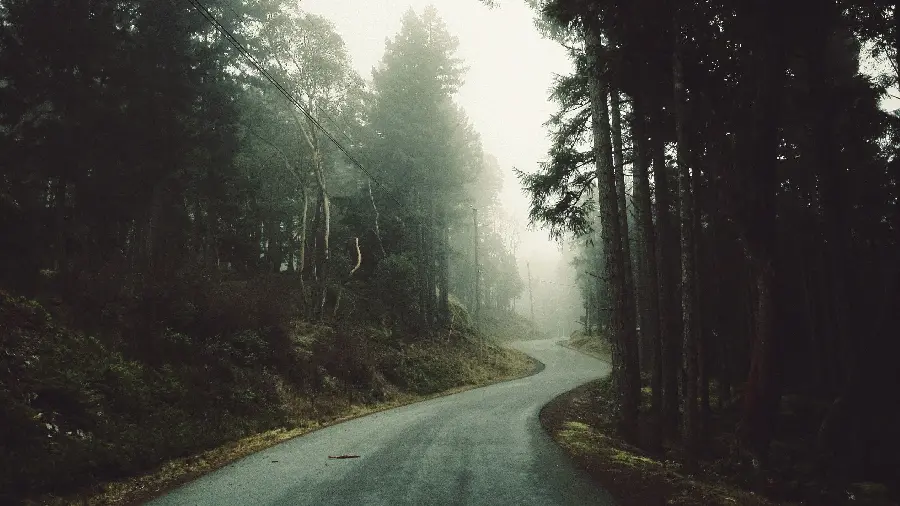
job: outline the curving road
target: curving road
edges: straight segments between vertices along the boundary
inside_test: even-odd
[[[575,467],[542,429],[538,417],[539,409],[557,395],[609,372],[607,364],[555,344],[552,340],[517,342],[512,345],[543,362],[547,367],[537,375],[398,408],[342,423],[286,442],[243,459],[203,477],[149,503],[154,506],[173,505],[509,505],[614,505],[614,501]],[[334,460],[327,456],[346,454],[360,455],[356,459]]]

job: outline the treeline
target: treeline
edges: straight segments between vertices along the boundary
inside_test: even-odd
[[[0,503],[48,492],[60,493],[149,470],[167,459],[188,455],[271,428],[316,423],[347,412],[347,405],[390,401],[402,395],[426,394],[520,372],[525,358],[494,346],[478,347],[472,316],[481,307],[508,308],[522,288],[497,200],[502,173],[453,97],[463,81],[462,63],[455,55],[456,42],[433,9],[405,14],[370,82],[354,72],[345,44],[331,23],[285,0],[13,0],[0,3],[0,427]]]
[[[351,308],[353,296],[342,297],[346,285],[380,275],[413,293],[399,294],[397,314],[417,314],[416,327],[429,328],[449,320],[448,293],[474,303],[474,234],[471,207],[479,210],[483,290],[497,304],[509,304],[521,286],[509,250],[496,235],[499,164],[483,152],[478,135],[452,97],[462,82],[462,64],[454,55],[456,43],[433,10],[405,15],[401,32],[391,40],[370,84],[354,72],[345,45],[330,22],[282,1],[214,0],[208,2],[142,1],[63,2],[49,1],[9,1],[0,5],[0,101],[0,140],[4,157],[0,188],[1,284],[29,296],[48,288],[70,300],[99,287],[166,285],[189,276],[229,272],[242,279],[265,273],[292,272],[302,287],[303,312],[311,319],[334,317]],[[292,105],[202,14],[207,9],[301,106]]]
[[[654,0],[577,2],[557,0],[532,3],[540,9],[542,28],[569,48],[576,73],[561,77],[552,93],[561,110],[547,122],[555,139],[548,161],[538,173],[520,175],[532,197],[531,220],[549,225],[554,233],[581,236],[580,266],[586,330],[600,329],[611,338],[621,430],[633,442],[653,451],[678,445],[680,457],[689,469],[721,443],[722,419],[735,420],[737,445],[734,456],[752,470],[789,469],[793,478],[897,483],[898,419],[897,371],[900,234],[899,118],[879,108],[879,101],[898,80],[900,36],[896,4],[854,1],[762,2],[718,0],[693,3]],[[859,72],[863,56],[889,69],[874,77]],[[644,384],[651,393],[645,405],[640,398]]]

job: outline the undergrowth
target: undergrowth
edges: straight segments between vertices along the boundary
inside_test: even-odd
[[[402,333],[375,322],[334,320],[314,326],[290,311],[290,289],[278,291],[258,283],[219,282],[180,291],[194,295],[175,299],[158,290],[109,303],[93,315],[76,314],[71,305],[50,306],[0,291],[0,503],[13,504],[32,497],[64,496],[98,490],[98,485],[148,472],[173,459],[184,459],[232,441],[242,441],[270,431],[286,435],[342,416],[463,386],[524,374],[532,363],[522,355],[490,344],[480,356],[478,342],[467,328],[424,335]]]
[[[739,422],[739,403],[718,402],[716,384],[711,389],[711,409],[704,418],[703,447],[695,473],[687,473],[682,466],[684,452],[676,439],[670,438],[658,452],[625,443],[615,414],[617,409],[613,381],[608,377],[583,386],[556,399],[542,411],[542,420],[554,438],[584,467],[625,506],[658,504],[690,506],[713,505],[737,505],[756,506],[800,504],[846,506],[896,506],[889,484],[840,479],[826,474],[814,465],[810,434],[816,432],[814,422],[822,416],[810,402],[795,395],[785,395],[781,407],[781,424],[772,445],[770,461],[766,468],[757,467],[740,452],[735,428]],[[641,390],[640,441],[650,441],[650,388],[646,386]],[[595,337],[576,335],[566,344],[592,354],[605,349],[605,343]],[[643,378],[646,385],[650,378]]]

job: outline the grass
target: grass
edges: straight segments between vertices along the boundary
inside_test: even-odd
[[[586,335],[580,331],[576,331],[571,335],[569,340],[561,343],[564,346],[570,348],[609,363],[610,351],[610,346],[608,341],[605,337],[596,334],[590,335]]]

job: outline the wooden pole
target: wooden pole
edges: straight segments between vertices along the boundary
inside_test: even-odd
[[[477,208],[472,207],[473,215],[474,237],[473,244],[474,250],[475,276],[474,284],[475,288],[474,317],[475,328],[479,335],[480,353],[482,353],[484,345],[483,338],[479,331],[480,327],[480,269],[478,253],[478,247],[479,239],[477,215]]]
[[[534,307],[533,302],[532,281],[530,269],[530,263],[526,263],[528,274],[528,283],[530,306],[530,312],[532,328],[532,337],[534,337],[535,328]]]

